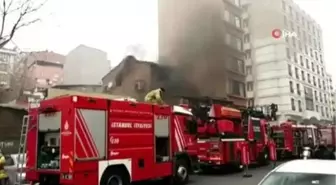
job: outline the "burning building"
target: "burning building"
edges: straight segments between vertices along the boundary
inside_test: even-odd
[[[178,73],[181,78],[196,87],[201,96],[207,96],[217,98],[224,98],[230,100],[239,105],[246,105],[245,79],[244,60],[245,54],[243,48],[243,41],[244,31],[242,27],[241,17],[243,13],[243,9],[240,4],[239,0],[172,0],[158,0],[159,18],[159,65],[174,67],[176,72],[174,76]],[[168,85],[173,82],[167,81]]]
[[[193,96],[197,95],[198,93],[195,87],[191,84],[184,80],[183,76],[179,75],[180,73],[178,69],[167,66],[162,66],[152,62],[142,61],[138,60],[132,56],[127,56],[119,65],[114,68],[102,78],[102,82],[105,88],[105,92],[113,94],[118,95],[130,96],[139,100],[143,100],[147,92],[153,89],[160,87],[166,87],[166,94],[164,98],[166,102],[171,103],[176,103],[183,96],[190,96],[190,92],[193,92]]]

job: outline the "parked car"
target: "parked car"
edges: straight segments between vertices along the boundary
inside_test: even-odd
[[[11,154],[9,155],[5,155],[6,162],[5,167],[5,169],[9,176],[10,184],[11,185],[13,185],[18,182],[21,182],[21,184],[28,184],[25,180],[26,172],[25,174],[26,160],[26,155],[21,155],[19,158],[19,154]],[[20,168],[23,168],[22,171]],[[18,167],[19,164],[19,168]]]
[[[258,185],[336,185],[336,160],[327,160],[309,159],[304,160],[296,160],[290,161],[280,165],[265,176]]]

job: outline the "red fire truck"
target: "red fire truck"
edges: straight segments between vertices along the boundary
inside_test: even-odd
[[[251,161],[252,162],[267,163],[270,157],[274,160],[276,159],[275,152],[275,145],[273,141],[269,139],[267,123],[264,118],[253,117],[251,111],[245,119],[248,123],[246,126],[247,130],[244,130],[242,112],[237,109],[228,107],[229,105],[232,107],[234,103],[224,100],[218,100],[207,98],[202,98],[204,99],[187,97],[189,105],[193,111],[193,114],[199,119],[198,134],[198,157],[200,161],[200,166],[204,171],[213,168],[218,168],[232,164],[240,169]],[[244,131],[246,131],[251,140],[248,146],[247,134],[244,138]],[[243,149],[247,147],[247,151]]]
[[[276,119],[276,115],[277,107],[275,104],[268,105],[262,106],[262,109],[255,107],[250,107],[244,110],[243,111],[243,120],[242,125],[243,123],[242,131],[246,139],[249,143],[249,159],[251,163],[261,164],[264,165],[269,163],[269,161],[274,161],[277,159],[276,154],[276,149],[274,140],[270,137],[271,135],[271,130],[268,121]],[[264,113],[264,110],[268,110],[265,112],[271,112],[271,116]]]
[[[308,146],[314,149],[320,142],[320,138],[321,134],[317,126],[314,125],[296,124],[289,120],[279,125],[272,126],[273,137],[275,140],[277,147],[277,153],[279,156],[279,158],[283,158],[300,157],[303,151],[303,147]]]
[[[335,125],[319,125],[318,127],[319,131],[321,134],[321,142],[322,142],[327,145],[327,147],[333,150],[335,150],[336,142],[336,129]]]
[[[196,126],[191,118],[192,114],[186,110],[178,111],[178,107],[173,108],[169,106],[159,106],[135,102],[113,100],[80,95],[67,95],[41,101],[39,108],[29,110],[29,116],[27,138],[27,167],[26,178],[33,183],[38,183],[42,185],[52,185],[56,184],[79,185],[88,184],[92,185],[113,184],[128,184],[139,181],[161,178],[172,181],[176,184],[187,184],[192,161],[187,151],[195,148],[192,141]],[[187,119],[184,131],[179,122]],[[186,137],[184,133],[189,133],[190,137]]]

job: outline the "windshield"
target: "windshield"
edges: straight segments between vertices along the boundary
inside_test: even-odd
[[[265,179],[260,185],[335,185],[336,183],[335,178],[336,180],[336,175],[320,174],[300,173],[292,173],[274,172]]]

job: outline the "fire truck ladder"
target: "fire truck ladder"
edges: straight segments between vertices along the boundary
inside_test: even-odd
[[[25,161],[23,164],[20,160],[26,159],[25,158],[26,146],[27,140],[27,136],[29,119],[29,115],[25,115],[23,118],[21,131],[19,147],[18,156],[18,161],[20,161],[21,162],[17,162],[17,169],[19,174],[18,175],[16,179],[16,181],[15,185],[22,185],[22,180],[21,182],[23,171],[24,173],[24,167]]]

